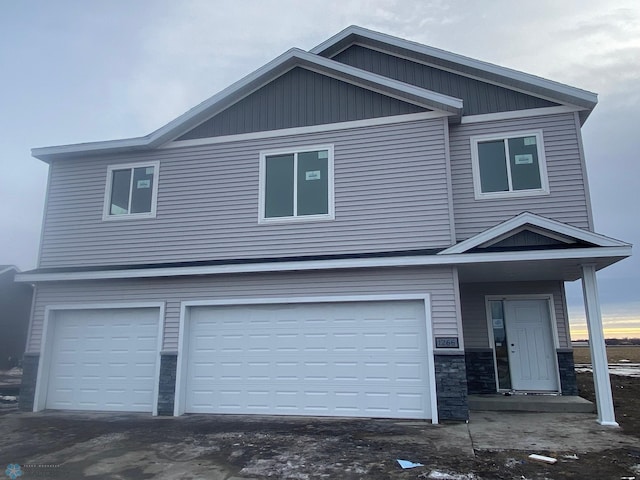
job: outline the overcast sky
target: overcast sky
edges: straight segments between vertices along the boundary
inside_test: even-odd
[[[64,1],[0,0],[0,221],[0,264],[14,264],[23,270],[35,268],[48,166],[30,156],[29,148],[146,135],[293,46],[308,50],[352,23],[461,54],[542,76],[598,93],[600,102],[583,129],[596,228],[597,232],[640,245],[640,156],[636,141],[640,139],[640,2],[590,0],[482,1],[338,0],[270,1],[156,0]],[[598,273],[606,326],[615,334],[640,336],[640,254]],[[574,334],[583,329],[580,287],[579,282],[568,287]]]

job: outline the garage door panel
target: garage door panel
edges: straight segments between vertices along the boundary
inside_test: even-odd
[[[57,311],[52,322],[53,336],[46,403],[46,408],[90,410],[134,411],[152,411],[154,386],[156,382],[158,319],[159,312],[157,308],[137,308],[131,309]]]
[[[194,413],[210,413],[213,407],[217,413],[232,413],[236,414],[257,413],[269,414],[318,415],[375,416],[403,418],[423,418],[425,410],[429,409],[429,397],[409,389],[396,388],[365,391],[355,389],[317,389],[309,388],[301,391],[298,386],[292,385],[290,389],[250,388],[243,387],[233,388],[222,388],[216,391],[194,391],[194,402],[190,411]]]
[[[196,413],[254,413],[367,416],[410,418],[431,418],[424,304],[420,301],[397,301],[393,302],[370,302],[214,307],[191,307],[189,317],[186,394],[186,411]]]

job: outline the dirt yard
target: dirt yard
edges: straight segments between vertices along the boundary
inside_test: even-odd
[[[615,364],[626,361],[630,363],[640,364],[640,346],[607,346],[607,355],[609,364],[615,363]],[[590,350],[588,346],[581,346],[577,347],[574,347],[574,360],[576,364],[587,364],[591,363]]]
[[[594,415],[557,416],[535,413],[521,414],[473,412],[470,424],[454,423],[435,426],[422,422],[399,422],[388,420],[313,419],[277,417],[270,418],[194,416],[155,418],[143,415],[89,414],[69,412],[18,413],[14,403],[0,403],[0,466],[3,470],[10,463],[24,465],[22,478],[179,479],[241,480],[258,479],[312,480],[316,479],[371,480],[394,479],[485,480],[640,479],[640,378],[611,375],[612,392],[620,430],[597,426]],[[640,363],[640,347],[616,347],[607,349],[610,361]],[[591,401],[595,401],[592,373],[578,373],[579,394]],[[527,458],[531,452],[558,458],[555,465],[540,464]],[[396,457],[423,463],[423,467],[403,471],[396,462]],[[576,348],[576,363],[588,363],[588,348]],[[504,433],[491,436],[490,429]]]

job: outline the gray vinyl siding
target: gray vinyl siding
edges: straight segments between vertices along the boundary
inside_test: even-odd
[[[560,348],[567,348],[571,346],[569,331],[568,315],[565,308],[564,285],[562,281],[539,281],[541,282],[479,283],[460,284],[462,319],[464,336],[465,340],[465,348],[489,348],[487,316],[486,312],[485,295],[519,295],[542,294],[553,294],[556,322]]]
[[[159,150],[111,157],[64,160],[51,164],[51,179],[40,261],[40,268],[132,264],[357,253],[446,247],[452,243],[449,217],[444,136],[447,119],[439,118],[398,124],[365,127],[302,135]],[[283,149],[333,144],[335,153],[335,220],[258,224],[259,154],[261,150]],[[120,163],[155,161],[160,161],[157,218],[102,221],[107,166]]]
[[[367,269],[340,271],[297,272],[165,278],[44,283],[38,285],[28,351],[40,352],[45,306],[77,304],[102,304],[130,302],[165,302],[165,316],[163,350],[176,351],[178,346],[180,302],[190,300],[230,299],[281,297],[289,298],[296,297],[397,294],[411,293],[431,293],[431,311],[434,334],[444,336],[458,336],[453,272],[451,267],[444,268],[422,268]]]
[[[421,112],[426,109],[317,73],[298,67],[291,70],[180,137],[178,140],[201,138],[324,124],[334,123]]]
[[[437,68],[357,45],[353,45],[331,59],[365,70],[457,98],[464,100],[464,115],[473,115],[554,106],[558,104],[536,97]]]
[[[455,223],[457,240],[462,241],[518,214],[527,211],[581,228],[591,229],[584,183],[585,179],[574,117],[572,113],[479,123],[463,124],[450,127],[450,151]],[[476,135],[495,134],[542,129],[550,191],[550,195],[476,200],[474,194],[470,137]]]

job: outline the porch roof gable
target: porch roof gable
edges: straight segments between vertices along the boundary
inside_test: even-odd
[[[524,212],[518,215],[438,253],[438,255],[445,255],[467,253],[478,247],[488,247],[502,241],[527,229],[536,233],[567,244],[578,243],[584,243],[596,247],[629,247],[630,244],[593,232],[576,227],[528,212]]]

